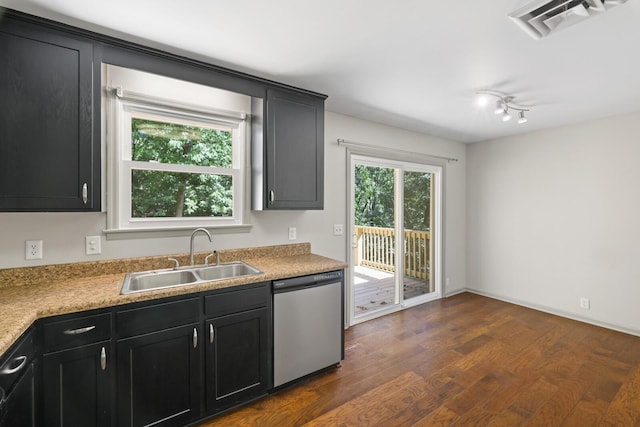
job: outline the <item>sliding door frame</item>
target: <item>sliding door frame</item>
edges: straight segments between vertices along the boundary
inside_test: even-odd
[[[345,300],[348,326],[352,325],[413,306],[437,299],[442,298],[443,293],[444,261],[443,263],[444,243],[444,182],[445,162],[419,158],[417,163],[415,156],[396,155],[385,150],[347,148],[347,212],[348,210],[346,247],[348,267],[347,283],[347,294]],[[426,171],[432,174],[432,192],[434,199],[432,203],[433,218],[431,265],[431,279],[435,287],[434,292],[410,299],[405,301],[399,287],[402,286],[403,275],[396,274],[396,282],[395,291],[400,293],[399,304],[367,314],[356,316],[355,311],[355,294],[354,273],[355,261],[354,257],[355,231],[355,214],[354,209],[355,191],[354,172],[356,162],[381,167],[397,168],[395,174],[396,178],[394,183],[396,196],[394,213],[395,223],[404,227],[404,190],[402,186],[403,180],[397,178],[405,172]],[[404,273],[404,257],[397,257],[396,272]],[[405,245],[402,233],[396,233],[396,247],[401,248]]]

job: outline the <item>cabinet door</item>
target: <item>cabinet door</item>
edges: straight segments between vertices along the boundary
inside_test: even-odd
[[[118,426],[182,426],[199,416],[200,388],[201,374],[199,350],[200,340],[200,329],[196,323],[120,340],[117,344],[118,382]]]
[[[267,209],[323,209],[324,167],[324,103],[322,99],[290,92],[267,90],[266,148],[265,153],[266,181],[265,196],[268,200],[265,204]]]
[[[223,409],[245,402],[251,398],[266,393],[269,383],[268,353],[269,349],[268,341],[269,337],[268,328],[269,312],[266,307],[221,317],[206,322],[207,335],[206,360],[206,375],[207,411],[215,411]]]
[[[0,20],[0,76],[0,211],[75,211],[98,210],[100,206],[99,190],[93,183],[99,184],[100,173],[92,168],[94,156],[100,157],[99,145],[94,151],[92,136],[92,75],[93,45],[89,42],[68,37],[62,33],[18,21],[11,18]],[[86,201],[82,195],[86,185]]]
[[[7,399],[6,404],[6,414],[0,413],[0,425],[7,426],[13,426],[34,427],[36,424],[35,409],[36,395],[35,386],[34,363],[31,363],[25,370],[23,375],[14,386]]]
[[[43,355],[43,390],[44,410],[43,419],[47,426],[111,426],[112,374],[114,370],[110,341],[102,342]]]

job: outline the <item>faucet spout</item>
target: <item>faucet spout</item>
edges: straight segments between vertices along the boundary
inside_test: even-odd
[[[208,230],[204,228],[197,228],[192,232],[190,240],[190,251],[189,255],[190,265],[193,266],[194,264],[194,241],[195,235],[199,232],[201,232],[205,234],[208,238],[211,243],[212,241],[212,237]]]

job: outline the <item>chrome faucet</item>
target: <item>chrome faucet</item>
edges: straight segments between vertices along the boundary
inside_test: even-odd
[[[204,228],[197,228],[192,232],[190,240],[190,256],[189,254],[190,265],[193,266],[194,264],[194,240],[195,236],[198,232],[202,232],[206,234],[210,242],[212,242],[212,237],[208,230]]]

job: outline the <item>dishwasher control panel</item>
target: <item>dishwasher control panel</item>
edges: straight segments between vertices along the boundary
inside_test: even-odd
[[[343,276],[342,271],[331,271],[333,272],[320,273],[312,275],[302,276],[293,278],[274,281],[273,286],[274,291],[294,288],[316,286],[323,283],[334,281],[342,281]]]

